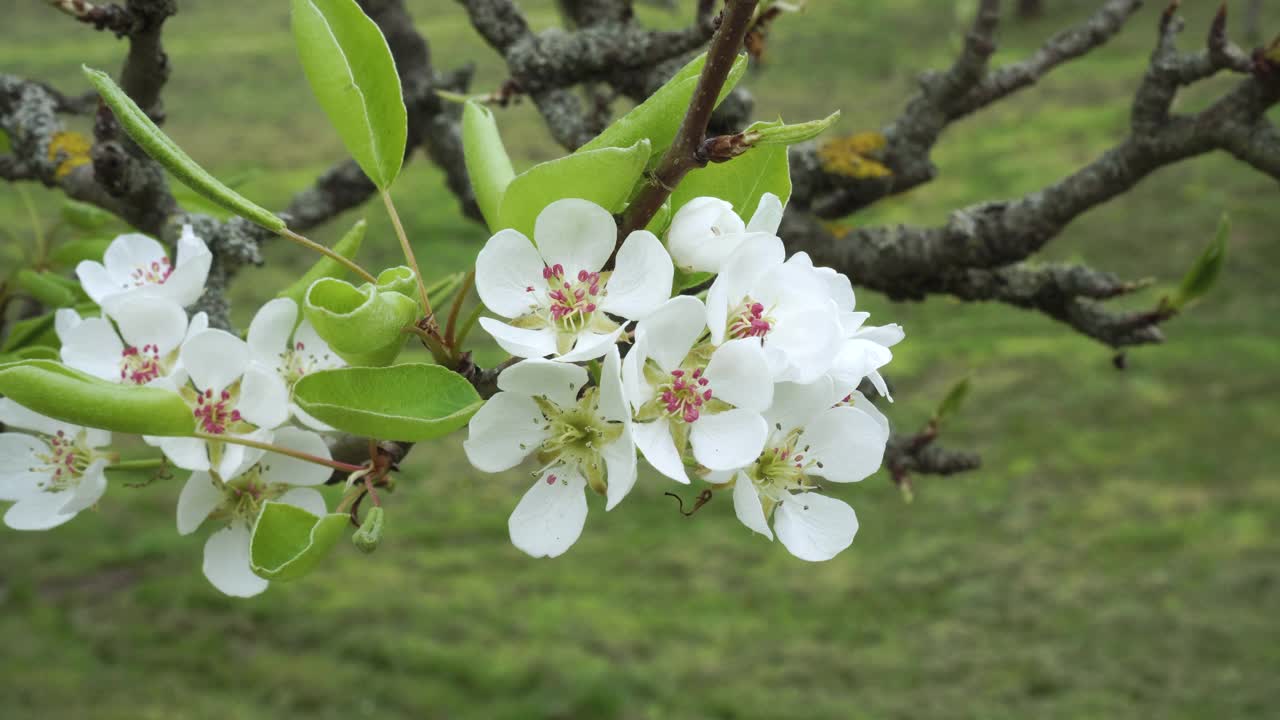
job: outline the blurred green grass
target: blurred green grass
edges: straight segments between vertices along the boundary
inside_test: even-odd
[[[918,478],[917,501],[908,506],[883,475],[833,492],[856,507],[863,527],[853,547],[831,563],[809,566],[742,528],[727,502],[714,501],[691,520],[677,516],[663,480],[647,475],[621,509],[606,515],[594,501],[584,538],[560,560],[533,562],[508,545],[504,521],[529,481],[520,471],[488,477],[467,466],[456,437],[419,447],[390,503],[387,541],[371,558],[343,547],[316,575],[248,602],[221,598],[200,575],[201,536],[177,538],[172,521],[179,480],[110,492],[98,510],[48,534],[2,533],[0,556],[0,694],[12,718],[574,718],[1265,717],[1280,703],[1280,623],[1278,419],[1276,184],[1227,158],[1210,156],[1165,169],[1125,196],[1075,222],[1045,253],[1161,282],[1140,301],[1152,304],[1206,244],[1222,211],[1232,212],[1235,227],[1224,281],[1200,307],[1167,325],[1169,344],[1131,352],[1127,372],[1111,369],[1110,352],[1041,317],[1007,308],[947,301],[895,306],[865,292],[859,299],[877,321],[900,321],[909,332],[892,365],[898,393],[889,417],[902,430],[918,426],[955,378],[973,373],[973,396],[944,439],[983,451],[983,470],[951,479]],[[166,97],[169,131],[188,151],[222,175],[262,168],[246,194],[277,207],[343,152],[305,88],[289,42],[286,4],[187,2],[165,33],[175,70]],[[937,151],[939,180],[851,219],[852,224],[941,222],[958,205],[1027,193],[1071,171],[1122,136],[1130,96],[1151,48],[1159,6],[1145,8],[1112,44],[1056,72],[1038,86],[950,129]],[[804,120],[840,107],[842,132],[877,127],[901,108],[919,70],[947,63],[960,36],[948,2],[824,2],[776,26],[763,72],[750,79],[759,115]],[[6,12],[0,68],[80,88],[78,64],[117,67],[122,46],[33,3]],[[394,195],[430,275],[467,266],[485,234],[461,219],[437,172],[419,160],[409,166]],[[410,1],[441,68],[476,60],[481,91],[502,80],[501,67],[453,3]],[[236,284],[238,321],[311,259],[276,243],[265,268],[245,270]],[[1062,1],[1041,21],[1006,26],[997,62],[1015,59],[1094,4]],[[547,133],[527,104],[499,117],[511,149],[527,163],[555,156]],[[370,215],[367,264],[395,263],[395,245],[383,216],[372,206],[351,213],[315,235],[329,242],[358,215]],[[0,185],[0,218],[21,235],[27,224],[11,189]],[[1186,8],[1189,48],[1207,29],[1211,3]],[[539,28],[555,22],[550,0],[524,2]],[[1224,79],[1188,94],[1181,106],[1194,109],[1230,82]],[[645,10],[646,19],[672,25],[684,20]],[[53,213],[57,196],[40,192],[37,204]]]

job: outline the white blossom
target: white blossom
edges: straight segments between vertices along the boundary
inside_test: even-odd
[[[105,251],[103,262],[83,261],[75,269],[85,293],[109,315],[113,315],[117,303],[128,297],[161,297],[172,301],[182,307],[190,307],[203,293],[213,256],[202,239],[198,237],[190,226],[185,225],[178,241],[176,262],[171,262],[163,246],[151,237],[135,233],[117,236]]]
[[[39,415],[6,398],[0,398],[0,424],[25,432],[0,432],[0,500],[14,503],[3,516],[5,524],[16,530],[47,530],[69,521],[81,511],[93,506],[105,492],[107,484],[105,470],[109,459],[107,454],[98,450],[110,444],[111,436],[107,431],[79,427]]]
[[[60,354],[63,364],[108,381],[126,384],[146,385],[162,378],[173,378],[176,383],[183,380],[179,349],[185,339],[206,329],[208,325],[206,313],[198,313],[188,321],[186,310],[168,299],[128,296],[113,304],[114,316],[82,319],[74,309],[59,309],[55,316],[55,328],[61,344]]]
[[[290,298],[277,298],[265,304],[254,317],[248,329],[247,340],[252,365],[277,373],[290,391],[289,412],[304,424],[313,429],[328,432],[332,428],[307,414],[292,399],[292,390],[297,381],[308,374],[320,370],[343,367],[347,364],[332,351],[326,342],[319,336],[310,322],[304,318],[299,324],[297,303]]]
[[[750,464],[730,472],[713,473],[707,480],[714,482],[734,482],[733,495],[736,516],[750,529],[771,539],[775,535],[794,556],[807,561],[827,561],[851,544],[859,526],[855,512],[845,503],[817,492],[816,478],[838,483],[857,482],[874,473],[880,466],[889,434],[888,422],[874,406],[856,392],[841,399],[831,380],[824,377],[810,384],[778,383],[773,404],[765,414],[769,427],[769,437],[761,454]],[[767,521],[772,516],[772,531]]]
[[[720,272],[725,261],[749,235],[760,234],[771,237],[776,235],[782,219],[784,208],[779,198],[771,193],[764,193],[750,221],[744,224],[729,202],[713,197],[697,197],[684,204],[673,217],[667,233],[667,247],[676,265],[687,272]]]
[[[587,517],[586,487],[606,495],[606,511],[616,506],[633,487],[636,475],[636,453],[630,430],[630,415],[621,387],[619,351],[613,346],[607,348],[599,385],[580,392],[589,374],[579,366],[540,359],[525,360],[503,371],[498,378],[499,391],[472,418],[464,448],[472,465],[486,472],[500,472],[516,466],[532,453],[541,465],[531,486],[509,517],[510,538],[516,547],[534,557],[555,557],[566,551],[579,538]]]
[[[250,545],[253,527],[265,502],[274,501],[294,505],[318,517],[327,513],[325,498],[313,487],[323,485],[331,474],[329,467],[273,452],[254,451],[243,457],[231,480],[205,471],[193,472],[180,493],[177,509],[177,525],[180,535],[190,534],[208,519],[223,523],[222,527],[209,537],[204,548],[203,572],[213,585],[227,595],[247,597],[259,594],[267,588],[269,582],[252,572],[250,561]],[[275,433],[274,444],[328,460],[332,457],[322,438],[314,433],[295,428],[283,428]]]
[[[712,343],[718,345],[733,338],[757,338],[762,342],[774,379],[778,381],[811,382],[829,370],[844,338],[843,316],[838,298],[847,290],[847,301],[852,304],[852,289],[844,275],[818,273],[804,253],[784,261],[785,252],[781,239],[766,235],[748,236],[728,259],[708,292],[706,318]]]
[[[615,249],[618,228],[610,212],[595,204],[581,199],[564,199],[549,204],[536,218],[533,243],[517,230],[505,229],[492,236],[476,259],[476,289],[486,307],[509,322],[482,317],[480,323],[506,351],[520,358],[538,358],[555,355],[559,361],[576,362],[602,357],[623,329],[605,313],[634,321],[650,313],[670,296],[674,271],[670,256],[657,238],[647,231],[632,232],[618,250],[614,271],[601,271]]]
[[[692,296],[676,296],[636,326],[636,340],[623,365],[623,385],[635,413],[633,432],[637,446],[654,469],[679,482],[689,483],[683,456],[688,445],[696,462],[715,471],[736,468],[757,457],[768,433],[762,413],[770,404],[773,386],[769,366],[759,339],[752,337],[730,340],[717,347],[699,341],[706,333],[704,304]]]
[[[182,395],[192,409],[194,431],[207,436],[240,435],[262,442],[271,441],[271,430],[288,420],[288,387],[278,373],[252,364],[248,344],[223,330],[210,329],[193,335],[181,347],[181,360],[191,382],[187,386],[172,386],[160,380],[157,385],[171,387]],[[225,479],[233,478],[250,450],[244,446],[200,437],[147,437],[147,442],[159,446],[174,466],[193,471],[215,471]]]

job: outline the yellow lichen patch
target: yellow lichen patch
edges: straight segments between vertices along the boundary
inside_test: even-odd
[[[48,150],[49,159],[59,163],[55,171],[55,178],[61,179],[78,167],[91,161],[90,153],[92,145],[88,138],[79,133],[69,131],[56,133],[52,136]]]
[[[832,235],[834,239],[840,240],[845,238],[853,230],[853,226],[848,224],[834,221],[824,221],[820,224]]]
[[[823,169],[831,173],[859,179],[885,177],[893,173],[875,157],[886,147],[886,139],[880,132],[865,131],[833,139],[819,147],[818,153]]]

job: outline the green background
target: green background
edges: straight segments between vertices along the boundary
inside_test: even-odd
[[[1164,169],[1131,192],[1073,223],[1043,254],[1158,281],[1128,305],[1151,307],[1207,243],[1224,209],[1236,224],[1222,283],[1204,303],[1166,325],[1168,344],[1130,352],[1128,371],[1113,370],[1110,351],[1042,317],[1009,308],[938,300],[898,306],[863,292],[859,306],[908,329],[891,368],[898,401],[887,412],[898,429],[917,428],[955,380],[971,373],[973,394],[943,440],[984,453],[982,470],[951,478],[920,478],[910,505],[883,474],[832,491],[858,510],[862,529],[853,547],[831,562],[810,566],[743,528],[721,497],[687,520],[662,493],[673,487],[649,471],[623,506],[607,515],[595,497],[583,539],[560,560],[532,561],[509,545],[505,519],[532,478],[522,471],[486,476],[465,463],[458,436],[418,447],[388,502],[386,540],[372,557],[342,546],[316,574],[244,602],[219,596],[199,572],[204,533],[178,538],[173,514],[181,479],[110,490],[98,509],[49,534],[0,530],[0,714],[7,718],[889,718],[1266,717],[1280,706],[1278,399],[1276,183],[1227,157],[1212,156]],[[243,192],[274,208],[344,154],[308,90],[290,44],[286,3],[238,2],[185,2],[165,30],[174,71],[165,95],[168,131],[192,156],[223,177],[260,169]],[[934,155],[942,171],[937,181],[848,220],[851,225],[942,222],[954,207],[1031,192],[1080,166],[1124,136],[1132,93],[1152,46],[1161,3],[1149,3],[1112,44],[1060,69],[1039,85],[950,128]],[[949,63],[962,34],[950,1],[813,1],[811,9],[774,27],[763,69],[748,78],[759,116],[804,121],[841,108],[840,132],[877,128],[901,110],[919,71]],[[125,48],[33,1],[7,7],[0,35],[0,69],[80,90],[80,63],[116,70]],[[419,157],[407,166],[393,193],[428,275],[439,276],[469,264],[486,234],[461,218],[438,173]],[[409,1],[441,70],[476,60],[478,92],[498,86],[503,69],[453,2]],[[245,269],[236,284],[238,322],[312,260],[277,242],[264,269]],[[1097,3],[1049,0],[1047,17],[1005,26],[996,63],[1016,60]],[[560,153],[527,102],[498,116],[519,168]],[[327,243],[366,211],[372,225],[360,260],[371,266],[395,263],[396,244],[381,208],[370,205],[315,233]],[[0,226],[25,243],[31,228],[13,187],[0,185]],[[1199,46],[1215,3],[1188,3],[1184,48]],[[1185,94],[1177,109],[1196,110],[1231,84],[1224,78]],[[539,29],[556,23],[550,1],[522,3]],[[45,218],[56,218],[57,195],[28,186]],[[673,26],[685,17],[644,10],[646,20]],[[1280,31],[1280,10],[1272,6],[1263,29]],[[8,266],[20,244],[5,240]]]

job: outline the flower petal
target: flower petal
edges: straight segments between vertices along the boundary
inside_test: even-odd
[[[82,323],[83,319],[78,312],[71,308],[60,308],[55,313],[55,333],[60,341],[64,342],[68,331]]]
[[[146,298],[139,296],[130,296],[123,299],[114,309],[114,318],[119,328],[121,336],[127,345],[138,348],[148,345],[156,346],[161,356],[167,355],[184,341],[187,332],[188,320],[185,310],[175,303],[163,298]]]
[[[768,428],[762,416],[757,412],[744,409],[733,409],[720,413],[704,415],[691,425],[690,442],[695,459],[702,465],[712,470],[729,470],[745,467],[758,459],[768,435]]]
[[[283,354],[291,349],[290,342],[298,316],[298,308],[296,302],[289,298],[276,298],[263,305],[254,316],[248,329],[247,342],[252,362],[259,363],[265,367],[278,370],[283,366]]]
[[[601,357],[607,353],[609,347],[615,346],[623,328],[619,327],[611,333],[604,334],[585,332],[579,334],[571,351],[554,358],[557,362],[566,363],[583,362]]]
[[[164,455],[176,466],[182,469],[194,471],[209,471],[211,467],[206,443],[198,438],[174,437],[162,437],[156,439]]]
[[[467,439],[463,444],[464,450],[473,466],[485,472],[496,473],[515,467],[528,455],[538,449],[547,435],[545,419],[535,402],[527,396],[511,392],[499,392],[489,399],[470,420]]]
[[[837,400],[833,384],[830,378],[824,376],[811,383],[806,384],[786,382],[777,383],[774,387],[773,403],[763,414],[772,433],[785,435],[792,430],[803,426],[833,406]]]
[[[798,442],[808,457],[818,463],[808,471],[834,482],[857,482],[873,474],[881,465],[888,434],[876,419],[867,413],[854,407],[843,406],[827,410],[808,423]]]
[[[651,398],[653,390],[651,386],[644,377],[643,371],[648,355],[644,340],[638,337],[622,362],[622,385],[624,394],[634,410],[638,411],[642,405]]]
[[[124,292],[129,286],[116,281],[102,264],[94,261],[86,260],[78,263],[75,271],[83,289],[93,302],[101,306],[106,298]]]
[[[66,332],[60,352],[61,361],[70,367],[111,382],[122,382],[121,362],[124,345],[109,321],[102,318],[89,318]]]
[[[606,355],[601,367],[600,388],[598,407],[601,416],[610,422],[629,422],[631,417],[628,403],[623,387],[621,375],[621,362],[617,345],[612,345]]]
[[[586,480],[575,470],[558,465],[544,473],[523,496],[509,518],[509,530],[512,543],[519,549],[534,557],[555,557],[561,555],[580,537],[588,511],[585,495]]]
[[[4,516],[4,521],[7,526],[15,530],[25,530],[30,531],[47,530],[65,523],[75,517],[75,513],[65,513],[61,511],[71,496],[71,492],[39,492],[28,495],[11,506]]]
[[[825,307],[814,305],[792,306],[775,314],[776,323],[765,339],[765,345],[772,357],[781,358],[781,367],[776,362],[773,368],[775,379],[804,383],[812,381],[829,370],[843,343],[842,328],[833,303]]]
[[[239,397],[236,406],[245,420],[261,428],[274,428],[284,423],[289,417],[289,390],[283,379],[278,373],[254,365],[244,372]]]
[[[209,329],[192,336],[185,341],[181,350],[181,359],[183,366],[197,388],[203,391],[207,390],[216,395],[240,378],[249,364],[249,350],[245,342],[225,331],[216,329]]]
[[[293,335],[294,348],[295,352],[301,353],[304,360],[303,365],[307,374],[318,370],[345,367],[347,363],[334,353],[326,341],[320,337],[311,323],[304,318],[295,331]]]
[[[550,327],[536,330],[517,328],[492,318],[481,317],[478,321],[482,328],[492,336],[502,349],[514,356],[528,358],[539,358],[554,354],[556,350],[556,331]]]
[[[669,372],[679,367],[705,329],[705,307],[700,299],[691,296],[681,295],[670,299],[651,314],[637,324],[636,329],[637,342],[643,340],[647,356],[655,360],[664,371]]]
[[[743,338],[726,342],[713,352],[704,374],[715,397],[736,406],[760,412],[769,407],[773,399],[773,383],[768,360],[758,338]]]
[[[195,531],[213,511],[221,505],[225,498],[222,488],[208,472],[193,472],[181,490],[177,505],[177,529],[180,535],[187,535]]]
[[[119,289],[114,292],[119,293],[144,281],[135,280],[133,274],[137,269],[146,272],[152,269],[153,263],[158,269],[168,262],[168,258],[164,246],[153,238],[137,233],[118,235],[110,244],[104,253],[103,266]]]
[[[768,525],[759,494],[752,480],[744,473],[739,472],[736,476],[733,497],[735,513],[740,521],[751,530],[773,540],[773,534]]]
[[[50,448],[45,442],[33,436],[21,433],[9,432],[0,434],[0,501],[15,501],[40,491],[39,484],[47,480],[49,473],[32,469],[42,467],[45,463],[39,456],[49,454]]]
[[[874,326],[862,328],[856,333],[854,337],[876,343],[885,347],[891,347],[902,341],[905,337],[905,330],[897,323],[883,326]]]
[[[587,371],[580,366],[543,359],[526,359],[502,371],[497,380],[497,386],[499,390],[530,397],[541,396],[564,408],[570,407],[576,403],[579,392],[588,380]]]
[[[237,523],[218,531],[209,537],[204,548],[203,571],[206,577],[218,590],[227,595],[238,597],[249,597],[261,594],[268,586],[269,582],[253,573],[250,564],[250,552],[251,532],[245,525]]]
[[[322,517],[327,514],[327,506],[323,495],[315,489],[309,487],[293,488],[281,495],[276,501],[297,507],[317,517]]]
[[[183,307],[190,307],[200,298],[204,291],[212,260],[212,256],[204,241],[196,235],[190,225],[184,225],[177,246],[176,258],[173,271],[162,285],[164,295]]]
[[[600,307],[609,313],[633,320],[638,320],[654,311],[671,296],[674,272],[672,260],[666,249],[655,235],[646,231],[635,231],[626,238],[618,252],[615,270],[606,283],[606,295]]]
[[[866,413],[873,418],[882,429],[887,438],[890,433],[890,424],[886,416],[867,398],[860,391],[854,390],[848,395],[854,407]]]
[[[592,202],[573,197],[552,202],[535,219],[534,241],[547,266],[562,265],[568,278],[575,278],[580,270],[595,272],[600,270],[613,252],[617,236],[617,227],[612,215],[602,207]]]
[[[69,496],[60,510],[62,514],[74,515],[95,505],[105,492],[107,487],[107,480],[105,475],[106,459],[101,459],[93,462],[84,470],[75,487],[71,492],[65,494]]]
[[[655,421],[646,423],[633,423],[631,426],[633,438],[637,447],[648,463],[660,473],[673,480],[686,484],[690,483],[679,451],[675,446],[668,421],[665,417]]]
[[[475,284],[477,292],[484,305],[496,314],[509,318],[514,318],[528,313],[546,289],[546,280],[543,275],[545,265],[542,257],[527,237],[514,229],[503,229],[490,238],[477,256],[475,268]]]
[[[767,233],[773,235],[777,235],[784,213],[784,207],[779,197],[772,193],[764,193],[761,198],[755,211],[746,227],[746,231],[752,233]]]
[[[273,452],[268,451],[258,462],[263,481],[269,484],[280,484],[294,486],[312,486],[323,485],[334,472],[329,467]],[[324,440],[319,434],[292,427],[285,427],[277,430],[274,434],[273,444],[291,450],[297,451],[327,460],[332,460],[330,451]]]
[[[737,248],[744,236],[745,226],[729,202],[713,197],[696,197],[681,207],[672,219],[667,235],[667,245],[674,260],[684,270],[701,272],[719,272],[725,259]]]
[[[242,444],[222,443],[220,458],[213,469],[223,481],[229,481],[242,475],[255,466],[266,455],[266,450],[256,447],[250,447]],[[274,438],[274,431],[267,429],[258,429],[244,435],[236,436],[259,443],[272,443]]]
[[[774,236],[763,234],[751,234],[746,236],[742,242],[724,262],[722,270],[708,291],[707,300],[707,321],[713,343],[722,343],[727,330],[728,314],[749,294],[760,279],[771,270],[781,265],[785,257],[785,250],[781,240]]]
[[[606,445],[600,451],[605,460],[607,470],[606,511],[612,510],[633,488],[637,475],[637,462],[635,442],[628,428],[624,428],[622,435],[615,441]]]
[[[857,517],[852,508],[842,501],[815,493],[804,493],[786,497],[774,512],[774,528],[778,538],[793,555],[803,560],[814,562],[829,560],[850,545],[858,529]]]

